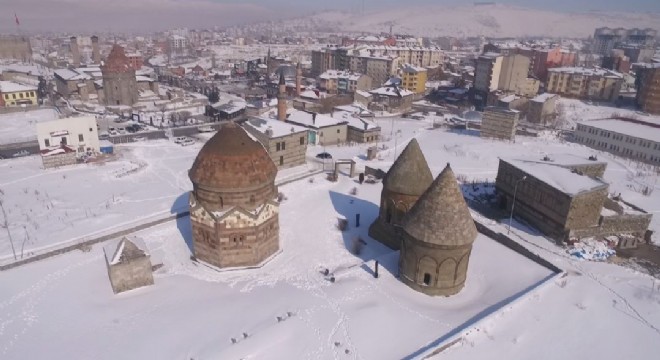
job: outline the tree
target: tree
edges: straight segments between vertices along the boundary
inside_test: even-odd
[[[219,101],[219,96],[218,92],[214,89],[209,92],[208,97],[209,101],[211,104],[216,103]]]

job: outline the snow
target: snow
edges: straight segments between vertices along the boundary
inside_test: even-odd
[[[530,100],[531,101],[540,103],[544,103],[548,100],[558,95],[550,93],[544,93],[539,95],[538,95]]]
[[[327,115],[323,114],[316,114],[315,119],[312,113],[294,109],[288,112],[287,122],[289,122],[312,128],[317,129],[330,126],[334,126],[345,122],[345,120],[335,119]]]
[[[407,96],[415,94],[411,91],[406,89],[399,88],[398,95],[394,88],[390,87],[383,87],[368,91],[372,94],[378,95],[395,96]]]
[[[55,120],[58,118],[58,114],[54,109],[47,108],[43,109],[4,114],[0,114],[0,144],[4,144],[36,140],[36,123]]]
[[[38,89],[35,87],[22,85],[14,82],[6,81],[0,81],[0,93],[9,93],[18,92],[31,91],[35,91]]]
[[[263,117],[257,117],[259,118],[250,119],[244,124],[249,126],[262,133],[267,134],[268,130],[270,130],[272,134],[268,137],[275,138],[285,136],[295,133],[300,132],[307,132],[307,128],[301,126],[295,125],[274,119]]]
[[[413,292],[395,278],[397,255],[367,237],[367,227],[377,214],[381,185],[360,185],[342,175],[338,183],[329,183],[319,174],[313,182],[303,180],[279,187],[288,199],[280,207],[282,253],[261,268],[220,273],[189,260],[190,227],[187,217],[140,232],[151,255],[161,257],[164,267],[155,274],[156,285],[114,296],[108,282],[101,246],[94,246],[90,252],[73,252],[0,273],[0,325],[0,357],[10,359],[47,357],[115,359],[117,349],[130,349],[123,358],[288,358],[358,358],[369,359],[421,357],[455,337],[460,341],[437,356],[444,359],[506,358],[510,359],[599,358],[651,358],[658,351],[660,288],[651,277],[617,264],[579,260],[533,230],[513,221],[511,238],[565,270],[566,275],[539,286],[549,272],[484,237],[476,240],[465,289],[455,298],[432,298]],[[27,251],[88,236],[102,230],[187,208],[188,170],[202,143],[185,148],[163,140],[115,146],[120,158],[101,165],[86,164],[42,171],[38,156],[0,162],[0,198],[6,206],[14,239],[26,240]],[[476,132],[432,129],[430,121],[393,118],[375,120],[383,130],[376,161],[362,159],[370,144],[325,148],[336,158],[356,160],[358,171],[366,165],[387,169],[411,138],[417,138],[434,175],[439,173],[449,161],[455,173],[475,182],[494,181],[499,157],[520,157],[520,153],[539,159],[548,154],[572,154],[585,159],[596,151],[577,144],[561,142],[548,132],[537,138],[518,137],[516,144],[481,139]],[[660,212],[660,190],[645,196],[633,188],[642,180],[652,183],[657,174],[606,153],[598,153],[599,160],[609,163],[604,177],[612,192],[656,215]],[[358,234],[368,243],[359,259],[347,251],[347,244]],[[337,214],[351,221],[349,233],[343,234],[335,229]],[[507,226],[473,215],[496,232],[507,233]],[[320,267],[331,269],[338,280],[332,285],[318,273]],[[0,230],[0,254],[10,254],[7,236]],[[368,272],[377,258],[382,266],[378,281]],[[352,221],[359,210],[362,226],[355,229]],[[309,146],[309,157],[325,149],[320,146]],[[650,229],[660,231],[660,223],[655,215]],[[603,331],[603,318],[614,331]],[[354,186],[359,190],[355,197],[347,195]]]
[[[576,74],[586,76],[600,76],[622,78],[623,74],[612,70],[597,68],[571,67],[557,67],[548,69],[548,72],[567,73],[572,74]]]
[[[654,142],[660,143],[660,124],[655,123],[655,126],[645,125],[638,123],[616,119],[603,119],[601,120],[594,120],[579,122],[578,124],[595,127],[595,128],[613,132]]]

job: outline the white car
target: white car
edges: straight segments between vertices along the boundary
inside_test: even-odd
[[[180,137],[176,137],[174,140],[175,143],[180,144],[185,141],[190,139],[187,137],[184,136]]]
[[[187,139],[179,143],[179,144],[183,146],[187,146],[195,144],[195,141],[193,139],[187,138]]]
[[[198,131],[203,133],[210,132],[214,132],[215,130],[210,126],[203,126],[198,128]]]

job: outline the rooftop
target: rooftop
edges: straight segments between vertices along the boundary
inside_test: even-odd
[[[623,74],[618,72],[606,69],[598,68],[571,67],[570,67],[559,67],[547,69],[550,72],[567,73],[588,76],[602,76],[614,78],[623,78]]]
[[[568,195],[577,195],[581,193],[595,190],[609,186],[605,182],[577,174],[566,168],[559,165],[536,160],[518,159],[500,159],[524,172],[530,176]]]
[[[35,87],[31,86],[27,86],[12,82],[8,81],[0,81],[0,92],[5,93],[19,92],[26,91],[35,91],[38,89]]]
[[[372,94],[376,95],[397,96],[410,96],[414,94],[412,91],[405,89],[398,88],[398,93],[394,87],[382,87],[369,91]]]
[[[536,102],[543,103],[552,98],[558,95],[550,93],[545,93],[543,94],[537,95],[537,96],[531,99],[531,101]]]
[[[627,121],[619,119],[604,119],[600,120],[583,121],[578,123],[586,126],[589,126],[629,136],[660,143],[660,128],[635,122]]]
[[[341,119],[335,119],[327,115],[321,114],[317,114],[304,111],[296,110],[292,110],[287,118],[287,122],[294,123],[303,126],[316,129],[324,127],[332,126],[346,123],[346,121]]]
[[[304,127],[277,120],[262,116],[260,117],[252,118],[245,122],[244,124],[266,135],[270,138],[277,138],[297,133],[306,132],[309,130]]]

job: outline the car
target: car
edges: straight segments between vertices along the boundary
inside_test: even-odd
[[[209,132],[214,132],[215,130],[210,126],[202,126],[198,128],[198,131],[202,133]]]
[[[188,138],[184,136],[180,136],[182,137],[176,137],[174,140],[175,143],[180,144],[185,141],[189,139]]]
[[[100,132],[98,137],[100,141],[101,140],[108,139],[109,135],[107,132]]]
[[[123,127],[122,127],[118,129],[118,132],[121,134],[126,134],[126,129]]]
[[[30,155],[30,153],[26,150],[22,150],[18,152],[13,154],[12,156],[15,157],[22,157]]]
[[[187,146],[195,144],[195,141],[193,139],[187,138],[187,139],[179,143],[182,146]]]
[[[332,155],[326,152],[323,152],[316,155],[316,158],[323,159],[332,159]]]
[[[109,130],[109,135],[114,136],[118,135],[119,134],[116,130],[112,129]]]

